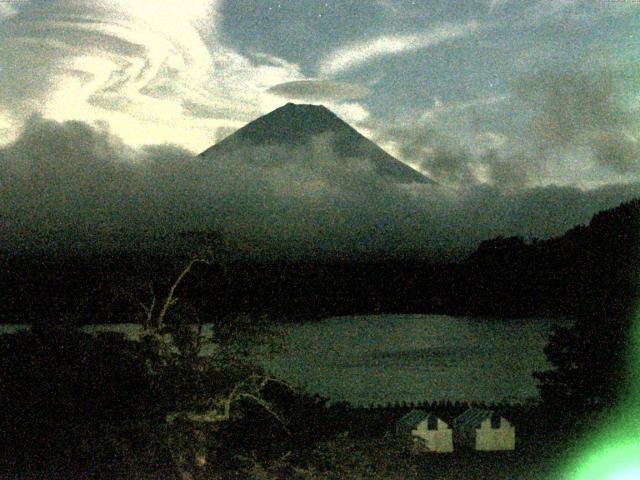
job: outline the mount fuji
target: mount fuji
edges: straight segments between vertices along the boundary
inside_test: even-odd
[[[406,184],[416,183],[437,185],[437,183],[390,155],[373,142],[362,135],[324,106],[287,103],[287,104],[251,122],[198,155],[201,159],[214,160],[227,156],[239,151],[249,152],[256,147],[299,147],[311,146],[315,139],[322,138],[328,141],[335,155],[335,161],[346,162],[355,159],[369,161],[376,174],[386,181],[393,183]],[[312,154],[305,162],[314,162]]]

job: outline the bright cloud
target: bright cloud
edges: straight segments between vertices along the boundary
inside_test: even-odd
[[[478,30],[479,24],[474,21],[463,24],[446,24],[438,26],[426,32],[406,35],[394,35],[382,36],[370,41],[361,41],[336,50],[321,61],[319,66],[320,74],[330,75],[361,66],[382,56],[398,54],[428,48],[438,44],[468,35]]]
[[[216,129],[237,127],[270,109],[274,103],[262,93],[273,85],[304,78],[296,65],[277,58],[249,58],[221,45],[217,32],[217,2],[209,0],[193,0],[186,3],[176,0],[166,0],[162,2],[113,0],[101,1],[52,0],[47,2],[21,2],[9,5],[18,10],[0,22],[0,104],[11,120],[18,123],[34,111],[59,121],[75,119],[105,123],[128,143],[133,145],[172,142],[197,151],[211,145]],[[0,143],[12,140],[6,130],[0,130]]]

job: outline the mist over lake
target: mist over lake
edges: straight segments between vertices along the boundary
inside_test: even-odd
[[[550,368],[543,351],[555,323],[569,324],[567,320],[531,319],[499,320],[486,318],[454,317],[438,315],[376,315],[331,318],[321,322],[292,325],[285,343],[286,350],[268,363],[277,374],[303,386],[310,392],[329,397],[333,401],[345,400],[357,404],[378,404],[442,400],[460,400],[498,402],[503,400],[520,401],[539,396],[531,372]]]

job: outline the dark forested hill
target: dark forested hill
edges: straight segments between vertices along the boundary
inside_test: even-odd
[[[634,296],[636,271],[638,263],[638,239],[640,220],[640,201],[636,200],[595,215],[587,226],[577,226],[560,237],[527,244],[519,237],[499,238],[483,242],[475,252],[455,268],[453,295],[448,306],[462,312],[507,315],[535,315],[539,314],[568,315],[596,313],[601,310],[618,311],[630,305]]]
[[[357,313],[436,313],[497,316],[576,315],[624,310],[634,299],[640,213],[640,199],[594,215],[588,226],[576,226],[561,237],[528,243],[519,237],[497,238],[485,241],[470,255],[459,264],[439,264],[426,259],[378,257],[299,262],[254,262],[246,260],[199,268],[181,287],[181,302],[198,304],[210,315],[244,312],[273,315],[277,318],[294,317],[304,318]],[[0,317],[1,322],[57,321],[64,318],[83,323],[132,321],[140,310],[139,303],[150,300],[151,290],[158,294],[186,261],[184,256],[147,252],[138,254],[120,252],[101,255],[36,255],[0,253],[0,284],[3,308]]]

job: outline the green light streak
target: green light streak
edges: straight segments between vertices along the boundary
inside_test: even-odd
[[[629,379],[623,401],[609,416],[607,424],[596,430],[590,439],[587,439],[574,449],[567,464],[554,475],[552,479],[581,480],[640,480],[640,417],[640,355],[640,315],[636,313],[632,333],[632,342],[628,357],[631,364],[629,370]]]
[[[609,439],[603,439],[596,441],[589,454],[582,458],[573,472],[567,472],[570,480],[640,480],[640,443],[636,442],[626,444],[618,443],[625,440],[629,442],[629,438],[624,435],[613,434]]]

